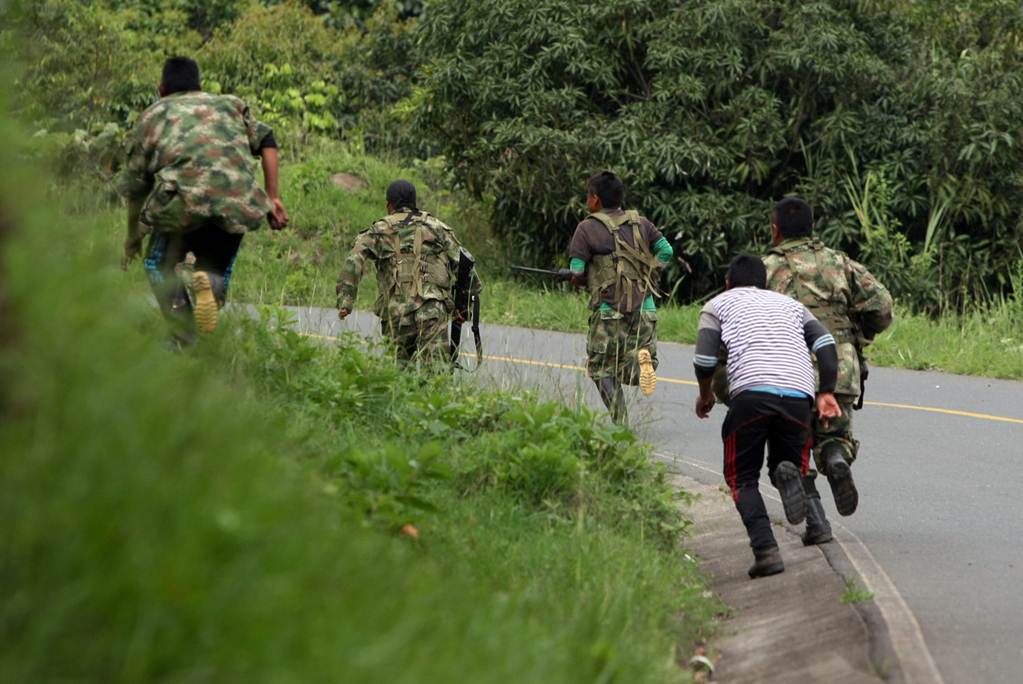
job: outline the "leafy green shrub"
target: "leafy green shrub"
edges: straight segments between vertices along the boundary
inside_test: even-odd
[[[493,225],[524,257],[541,258],[561,254],[583,209],[584,179],[597,168],[613,168],[627,180],[629,202],[662,226],[694,270],[691,278],[680,265],[669,271],[669,286],[685,277],[678,292],[688,299],[718,288],[725,265],[737,251],[765,248],[771,203],[792,192],[805,196],[817,209],[819,232],[831,243],[864,257],[869,268],[886,269],[863,245],[870,240],[852,205],[846,185],[874,175],[885,179],[892,191],[885,221],[907,239],[905,258],[890,271],[928,264],[943,276],[922,292],[911,282],[894,282],[897,295],[922,308],[963,303],[988,291],[1006,289],[1021,225],[1018,176],[1023,158],[1023,144],[1014,133],[1023,121],[1023,105],[1015,95],[1023,85],[1023,57],[1015,45],[1023,14],[1016,2],[972,3],[969,9],[936,4],[823,1],[702,0],[672,5],[643,0],[580,3],[567,0],[486,0],[470,4],[438,0],[420,21],[424,68],[413,114],[419,130],[437,144],[460,182],[475,193],[495,195]]]
[[[143,109],[156,100],[161,66],[165,55],[174,52],[189,52],[198,46],[198,36],[189,30],[184,15],[172,9],[162,9],[155,13],[142,13],[138,8],[114,9],[104,2],[91,3],[78,0],[43,0],[21,4],[13,10],[13,28],[25,69],[16,86],[23,95],[16,105],[37,128],[62,130],[87,129],[98,123],[127,124]]]
[[[361,352],[353,337],[344,339],[338,347],[327,348],[294,332],[285,311],[265,312],[261,321],[240,320],[244,334],[229,342],[237,370],[280,401],[320,412],[316,425],[358,423],[380,435],[409,440],[413,435],[418,443],[412,456],[385,444],[379,449],[365,443],[330,460],[329,473],[342,477],[361,498],[355,506],[362,512],[397,525],[406,520],[411,508],[425,508],[424,486],[432,479],[454,477],[465,493],[495,489],[513,494],[525,503],[570,517],[578,510],[618,497],[629,504],[602,511],[610,525],[618,516],[651,526],[667,544],[673,544],[685,521],[678,513],[676,497],[666,486],[657,466],[651,464],[648,451],[627,429],[605,423],[603,415],[554,403],[537,403],[532,397],[487,391],[443,377],[428,380],[397,372],[392,362]],[[304,437],[316,445],[322,441],[308,434]]]

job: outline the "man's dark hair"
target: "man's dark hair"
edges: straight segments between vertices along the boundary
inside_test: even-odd
[[[161,83],[165,95],[181,92],[201,91],[200,71],[196,61],[188,57],[178,56],[169,58],[164,63]]]
[[[767,274],[765,265],[760,257],[747,254],[741,254],[734,258],[729,267],[727,278],[728,285],[733,288],[750,286],[762,289],[766,289],[767,279]]]
[[[813,225],[813,213],[811,208],[803,199],[793,197],[784,199],[777,203],[774,208],[774,217],[782,236],[788,238],[808,236],[812,233]]]
[[[396,209],[402,208],[417,209],[417,199],[415,186],[410,182],[406,180],[396,180],[389,185],[386,191],[386,200]]]
[[[624,197],[624,183],[617,175],[609,171],[604,171],[593,175],[588,180],[587,186],[589,192],[599,198],[603,209],[616,209],[621,207]]]

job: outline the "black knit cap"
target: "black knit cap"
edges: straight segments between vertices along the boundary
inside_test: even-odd
[[[396,180],[389,185],[386,192],[386,199],[395,209],[402,208],[417,209],[416,188],[412,183],[406,180]]]

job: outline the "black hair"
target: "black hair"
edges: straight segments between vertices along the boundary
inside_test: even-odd
[[[624,197],[624,183],[617,175],[609,171],[602,171],[591,176],[588,180],[587,186],[588,192],[599,198],[603,209],[616,209],[621,207]]]
[[[386,200],[396,209],[402,208],[417,209],[417,199],[415,185],[406,180],[394,180],[388,187],[386,191]]]
[[[741,254],[732,260],[728,270],[727,279],[728,285],[733,288],[750,286],[762,289],[766,289],[767,274],[765,265],[760,257],[747,254]]]
[[[783,237],[789,238],[809,236],[812,232],[813,226],[813,213],[811,207],[802,199],[795,197],[780,200],[774,207],[774,219]]]
[[[164,63],[161,83],[165,95],[181,92],[201,91],[201,84],[199,68],[195,60],[188,57],[178,56],[168,58]]]

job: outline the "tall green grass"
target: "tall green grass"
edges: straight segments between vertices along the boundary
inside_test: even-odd
[[[334,286],[341,266],[356,235],[386,214],[385,190],[391,181],[404,177],[416,184],[419,207],[436,215],[454,228],[459,238],[482,263],[495,261],[500,251],[489,229],[488,212],[485,203],[466,201],[446,190],[446,178],[438,164],[413,160],[403,163],[377,158],[354,152],[339,143],[324,141],[321,149],[304,161],[286,165],[282,171],[282,195],[291,215],[291,226],[284,232],[258,231],[247,236],[238,263],[235,296],[247,301],[281,304],[332,305],[335,298]],[[330,178],[339,173],[351,174],[365,182],[364,187],[346,189],[335,184]],[[361,301],[372,301],[374,286],[370,277],[365,280],[370,292]]]
[[[85,216],[58,211],[8,144],[19,136],[0,121],[0,213],[17,231],[3,243],[1,279],[16,314],[2,322],[14,340],[0,349],[0,522],[0,682],[263,682],[355,681],[359,682],[686,681],[673,656],[708,634],[717,606],[677,542],[686,521],[644,446],[595,414],[518,395],[485,392],[455,380],[402,374],[385,358],[364,353],[353,342],[324,348],[298,336],[272,310],[261,322],[231,317],[192,354],[175,354],[162,347],[164,328],[137,275],[117,272],[111,215]],[[395,532],[408,523],[418,528],[417,541]]]

